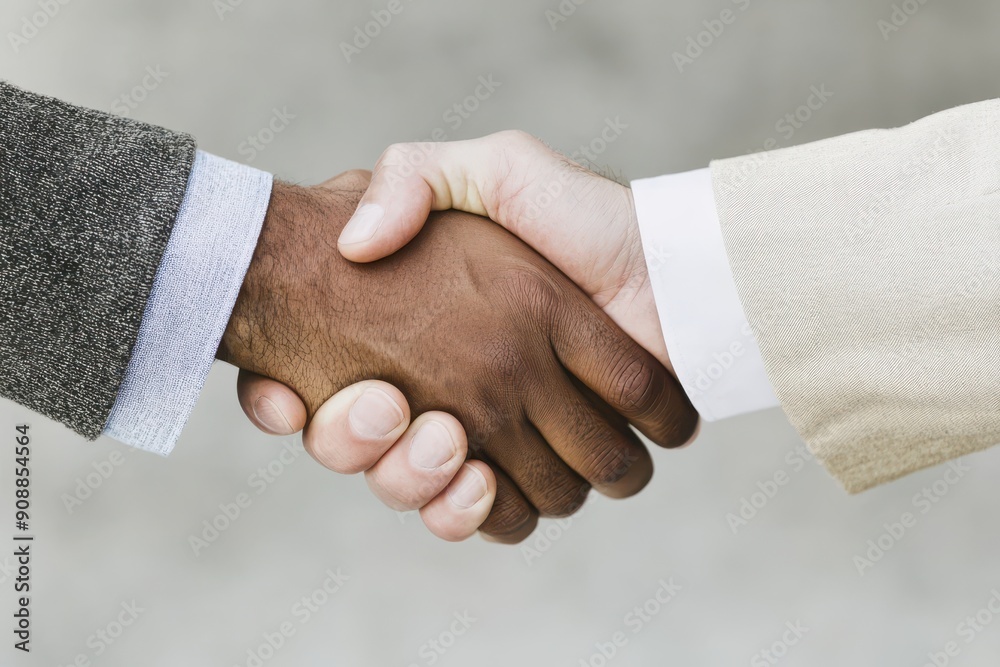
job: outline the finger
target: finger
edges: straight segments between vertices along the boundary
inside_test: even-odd
[[[384,155],[374,173],[371,183],[359,203],[355,213],[341,232],[338,242],[339,251],[348,260],[359,262],[374,261],[390,254],[407,244],[422,228],[431,210],[435,194],[422,176],[412,171],[406,171],[406,165],[386,163]]]
[[[440,412],[428,412],[417,417],[398,441],[372,466],[364,473],[371,491],[390,508],[400,511],[408,511],[421,508],[446,488],[460,470],[467,454],[466,436],[461,424],[449,414]]]
[[[500,203],[510,196],[510,190],[520,191],[525,183],[535,184],[531,172],[532,166],[555,164],[555,154],[540,141],[522,132],[508,131],[473,140],[454,142],[396,144],[388,148],[377,162],[371,182],[354,215],[342,231],[338,247],[345,258],[358,262],[368,262],[387,256],[405,245],[420,231],[431,211],[454,209],[491,218],[508,229],[517,220],[508,218]]]
[[[241,369],[238,376],[237,393],[240,404],[250,421],[263,432],[274,435],[291,435],[303,429],[307,419],[307,412],[304,403],[292,389],[274,380]]]
[[[490,448],[494,472],[503,472],[510,481],[517,486],[523,496],[543,517],[565,517],[574,513],[583,505],[591,486],[559,457],[531,423],[525,422],[512,431],[494,437],[503,439],[501,445]]]
[[[698,416],[676,379],[650,354],[631,339],[588,299],[567,299],[561,301],[562,306],[555,318],[553,336],[554,349],[564,366],[604,401],[632,423],[651,440],[664,447],[677,447],[689,441],[696,428]]]
[[[427,528],[436,536],[448,541],[461,541],[473,535],[483,524],[490,512],[497,492],[497,483],[495,475],[489,466],[482,462],[473,460],[462,465],[458,473],[445,490],[437,495],[421,508],[420,515]]]
[[[496,479],[496,492],[491,511],[479,529],[484,538],[492,542],[504,544],[516,544],[530,535],[537,525],[538,519],[538,512],[525,498],[519,489],[504,472],[493,467],[493,471]]]
[[[303,446],[319,463],[336,472],[352,474],[366,470],[376,463],[404,432],[409,424],[410,412],[407,402],[399,390],[387,383],[379,381],[363,381],[350,386],[331,397],[318,409],[303,436]]]
[[[527,405],[528,417],[556,453],[585,480],[601,493],[616,498],[627,497],[639,492],[651,479],[653,467],[649,452],[620,416],[614,421],[610,420],[567,379],[562,386],[548,386],[545,391],[529,398]]]

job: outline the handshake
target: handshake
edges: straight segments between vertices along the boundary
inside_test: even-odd
[[[489,540],[514,544],[531,533],[539,516],[567,516],[580,508],[592,487],[611,497],[629,497],[643,488],[653,474],[650,455],[629,424],[659,445],[673,448],[693,439],[699,418],[673,375],[650,284],[630,189],[582,168],[524,133],[506,132],[477,140],[443,144],[393,146],[381,157],[374,173],[351,171],[310,189],[276,183],[259,242],[216,356],[241,368],[238,391],[243,409],[259,428],[274,434],[291,434],[303,428],[305,449],[324,466],[341,473],[364,472],[374,494],[395,510],[419,510],[427,527],[442,539],[461,540],[479,530]]]

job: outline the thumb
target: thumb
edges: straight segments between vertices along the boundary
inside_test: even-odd
[[[510,177],[512,169],[520,172],[532,156],[527,154],[513,164],[504,159],[505,153],[524,133],[504,132],[475,140],[455,142],[394,144],[385,151],[376,165],[370,184],[355,213],[341,233],[338,243],[342,255],[351,261],[370,262],[392,254],[412,240],[424,225],[431,211],[453,209],[489,217],[497,210],[504,196],[503,182]],[[502,224],[506,221],[493,217]]]
[[[274,435],[290,435],[299,431],[305,426],[307,414],[305,405],[292,389],[272,379],[246,371],[240,370],[237,383],[237,392],[240,404],[250,421],[262,431]]]
[[[338,240],[339,251],[347,260],[358,262],[370,262],[389,255],[406,245],[419,232],[432,209],[434,194],[431,188],[421,176],[411,170],[408,176],[403,176],[398,165],[380,165],[376,169],[371,182],[352,217],[342,231]]]

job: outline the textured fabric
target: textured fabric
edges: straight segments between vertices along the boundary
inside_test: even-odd
[[[148,301],[133,353],[104,434],[131,446],[166,455],[172,450],[203,388],[254,251],[269,202],[272,184],[272,175],[198,151],[187,188]]]
[[[98,437],[104,427],[131,354],[153,280],[185,190],[196,147],[191,137],[104,113],[83,109],[0,82],[0,361],[0,394],[67,425],[88,438]]]
[[[712,164],[714,188],[724,235],[739,294],[758,341],[771,382],[786,413],[810,447],[847,489],[854,493],[924,467],[991,446],[1000,440],[1000,101],[989,101],[945,111],[900,129],[867,131],[794,148],[716,162]]]
[[[757,343],[749,326],[737,293],[721,233],[709,169],[700,170],[635,181],[631,184],[647,267],[666,345],[677,377],[694,406],[707,422],[778,406],[763,364]]]

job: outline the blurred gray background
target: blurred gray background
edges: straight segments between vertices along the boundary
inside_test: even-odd
[[[0,406],[0,541],[9,546],[14,425],[32,424],[35,544],[32,654],[11,650],[12,558],[0,548],[1,665],[217,666],[440,665],[925,665],[997,665],[1000,627],[986,605],[1000,609],[999,449],[968,458],[959,474],[936,468],[857,497],[848,497],[823,470],[797,453],[801,442],[778,410],[707,426],[697,445],[680,452],[655,451],[657,475],[643,494],[623,502],[594,498],[573,521],[548,522],[522,547],[500,547],[475,539],[455,546],[431,538],[416,516],[390,512],[369,495],[362,478],[337,478],[303,455],[280,460],[281,442],[256,433],[235,402],[235,369],[219,364],[175,453],[165,460],[104,441],[91,444],[11,403]],[[759,150],[770,137],[787,146],[863,128],[900,125],[945,108],[998,95],[1000,4],[988,0],[835,2],[831,0],[546,0],[534,3],[400,0],[401,11],[348,61],[343,49],[390,1],[244,0],[6,0],[0,10],[2,77],[32,90],[193,133],[203,149],[309,184],[353,167],[370,167],[390,142],[428,138],[439,127],[451,140],[522,127],[568,153],[597,136],[609,117],[629,126],[601,157],[602,166],[629,179],[700,167],[713,158]],[[190,542],[245,492],[253,502],[199,550]],[[501,85],[465,117],[447,113],[490,75]],[[814,85],[833,94],[801,124],[778,124],[806,102]],[[293,116],[260,152],[245,145],[278,114]],[[763,506],[744,526],[731,523],[745,499]],[[692,38],[705,44],[690,63],[676,64]],[[772,498],[760,495],[778,471],[788,478]],[[869,540],[891,548],[869,567],[856,559],[878,557]],[[891,537],[905,512],[915,518],[899,537]],[[661,581],[681,587],[666,605]],[[277,642],[282,623],[295,633]]]

